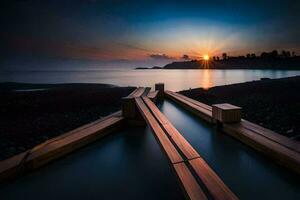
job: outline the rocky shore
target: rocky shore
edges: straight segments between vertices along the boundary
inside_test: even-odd
[[[12,83],[0,83],[0,114],[1,118],[0,125],[0,160],[7,158],[31,148],[40,143],[80,126],[98,119],[120,109],[122,97],[127,95],[135,89],[132,87],[119,87],[101,84],[26,84]]]
[[[295,77],[277,79],[266,79],[262,80],[216,87],[211,88],[207,90],[200,88],[181,91],[180,93],[192,98],[210,105],[217,103],[222,103],[226,102],[243,107],[243,118],[291,138],[298,140],[300,140],[300,76]]]

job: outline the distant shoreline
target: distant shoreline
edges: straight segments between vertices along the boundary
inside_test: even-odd
[[[300,56],[286,57],[281,57],[276,54],[274,56],[272,52],[270,53],[266,53],[266,55],[258,57],[247,57],[243,56],[235,57],[227,57],[222,59],[216,58],[211,59],[207,61],[201,60],[177,61],[167,64],[163,67],[155,66],[151,68],[142,67],[134,68],[139,70],[152,69],[254,69],[263,70],[267,69],[272,70],[300,70]]]

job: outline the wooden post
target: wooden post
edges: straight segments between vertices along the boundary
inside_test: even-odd
[[[226,103],[222,104],[216,104],[212,105],[212,118],[218,122],[225,123],[236,123],[241,121],[241,112],[242,108]]]
[[[135,99],[132,97],[126,97],[122,98],[122,113],[124,117],[130,119],[134,119],[136,115],[136,110]]]
[[[122,112],[123,116],[126,120],[127,124],[131,126],[145,126],[146,124],[143,118],[139,112],[138,111],[136,106],[135,99],[134,97],[125,97],[123,98],[122,99]]]
[[[156,83],[155,86],[155,90],[158,91],[159,91],[158,94],[157,99],[158,101],[162,101],[164,98],[164,83]]]

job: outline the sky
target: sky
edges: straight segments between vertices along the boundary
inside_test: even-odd
[[[206,0],[188,1],[173,1],[151,0],[127,1],[121,0],[99,1],[95,0],[65,1],[3,0],[1,4],[1,12],[0,55],[1,63],[12,61],[35,62],[41,60],[75,60],[99,63],[104,66],[112,66],[120,63],[137,66],[160,65],[176,60],[193,59],[200,59],[204,54],[220,56],[224,51],[231,56],[243,55],[249,52],[259,54],[264,51],[279,50],[289,50],[300,54],[300,1],[262,1],[244,1],[240,0],[220,1]]]

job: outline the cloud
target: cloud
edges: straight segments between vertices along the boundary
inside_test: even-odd
[[[183,58],[181,59],[188,60],[191,58],[187,55],[185,54],[181,57]]]
[[[150,53],[154,52],[152,50],[141,47],[135,45],[127,44],[119,43],[120,45],[128,49],[130,49],[142,51]]]
[[[165,54],[150,54],[149,57],[155,59],[164,59],[166,60],[175,59]]]

